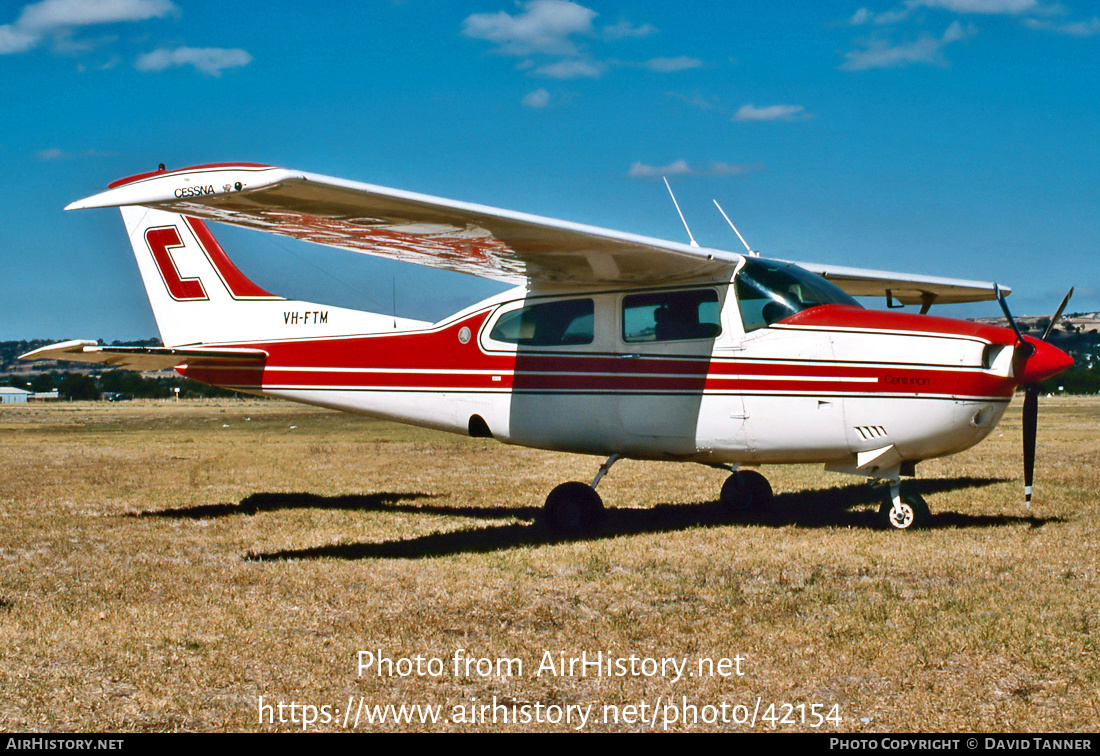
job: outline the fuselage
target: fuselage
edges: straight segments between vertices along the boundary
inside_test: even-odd
[[[292,337],[234,344],[267,352],[263,366],[182,367],[182,374],[204,382],[459,433],[490,436],[503,442],[569,452],[713,463],[775,463],[822,462],[855,470],[861,455],[889,448],[891,463],[910,462],[957,452],[979,442],[997,425],[1018,383],[1013,368],[1015,334],[1008,329],[933,316],[864,309],[842,294],[806,290],[824,281],[792,267],[749,260],[722,279],[662,288],[537,291],[516,288],[431,326],[382,333],[302,339]]]

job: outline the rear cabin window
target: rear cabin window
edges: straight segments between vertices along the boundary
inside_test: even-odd
[[[623,298],[623,339],[627,342],[657,342],[696,339],[713,339],[720,335],[720,308],[717,292],[712,289],[698,289],[629,295]]]
[[[591,344],[594,339],[594,307],[592,299],[578,299],[535,304],[507,313],[500,317],[490,333],[490,340],[526,346],[548,347]]]

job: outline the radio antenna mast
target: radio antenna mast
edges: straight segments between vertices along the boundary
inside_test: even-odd
[[[680,209],[677,201],[666,177],[662,177],[665,184],[669,192],[675,207],[689,237],[691,247],[700,247],[693,237],[684,217]]]
[[[733,230],[750,255],[758,257],[759,253],[752,250],[745,240],[716,200],[712,200],[723,217]]]

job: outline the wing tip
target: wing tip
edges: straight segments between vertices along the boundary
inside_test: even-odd
[[[264,175],[258,185],[262,186],[278,178],[284,178],[285,169],[258,163],[237,162],[201,164],[169,171],[162,167],[155,171],[132,175],[109,183],[107,190],[73,202],[66,206],[65,210],[102,208],[132,205],[147,205],[153,203],[168,203],[197,196],[232,193],[255,188],[248,177],[259,173]],[[186,184],[201,178],[204,184],[194,191],[197,185],[181,185],[175,180],[180,179]]]

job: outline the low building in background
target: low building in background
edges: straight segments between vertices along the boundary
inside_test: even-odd
[[[13,387],[0,387],[0,404],[26,403],[32,392],[26,390]]]

